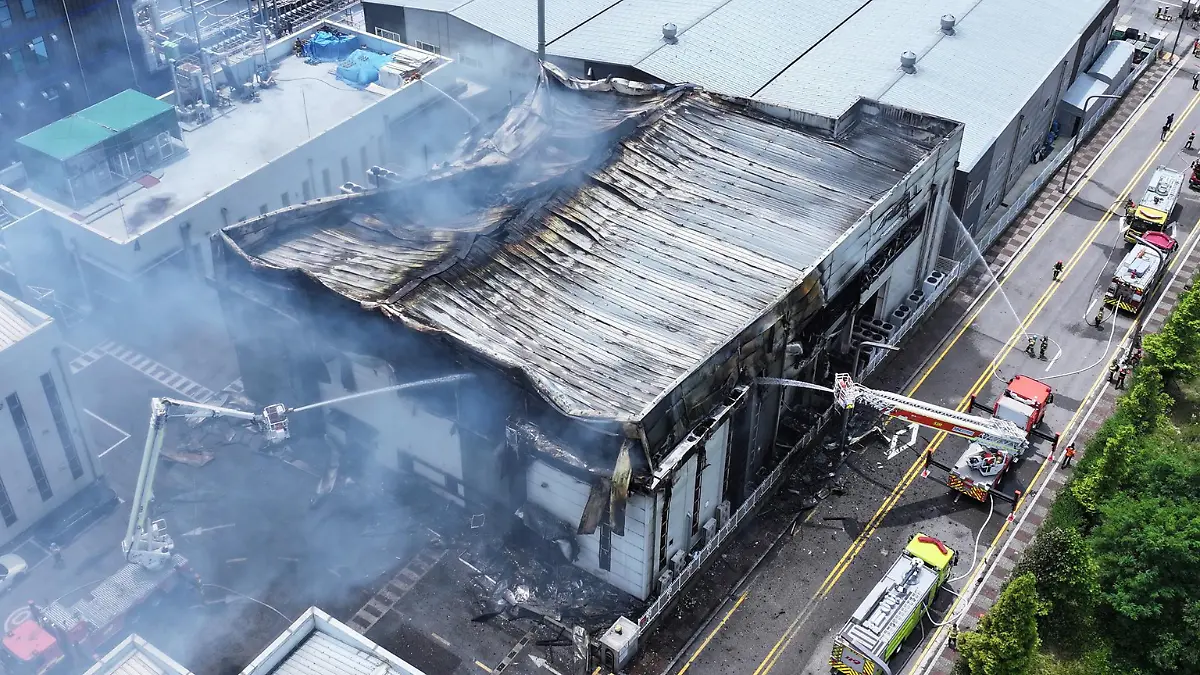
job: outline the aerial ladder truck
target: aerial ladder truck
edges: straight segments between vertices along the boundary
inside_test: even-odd
[[[378,394],[452,382],[472,377],[466,373],[389,386],[294,408],[278,404],[267,405],[261,412],[251,412],[168,398],[152,398],[150,422],[122,549],[127,562],[121,569],[95,586],[84,598],[68,606],[56,601],[42,607],[29,603],[33,620],[19,623],[3,639],[3,660],[7,671],[17,675],[42,675],[72,663],[85,663],[123,628],[128,617],[144,604],[176,587],[181,576],[198,588],[201,584],[200,577],[190,570],[184,557],[176,553],[164,520],[151,518],[151,509],[154,499],[153,484],[166,433],[167,421],[184,411],[209,417],[224,417],[248,421],[272,445],[290,438],[288,415]]]
[[[1057,435],[1044,434],[1037,428],[1053,396],[1048,386],[1024,375],[1012,379],[992,410],[998,416],[991,418],[983,418],[886,391],[871,389],[853,381],[849,374],[836,374],[834,392],[836,405],[848,411],[861,402],[885,415],[967,439],[971,442],[955,463],[949,466],[936,461],[929,450],[922,453],[926,466],[921,475],[929,477],[929,466],[937,467],[946,473],[945,485],[984,503],[990,495],[1015,504],[1015,499],[999,490],[999,484],[1006,471],[1028,448],[1030,434],[1039,435],[1057,444]],[[1014,410],[1024,411],[1025,419],[1021,420]],[[972,407],[983,407],[972,398]],[[913,426],[914,442],[917,427]]]

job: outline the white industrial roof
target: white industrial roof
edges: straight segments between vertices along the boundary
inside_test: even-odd
[[[49,316],[4,293],[0,293],[0,350],[18,342],[44,325],[49,324],[52,320]]]
[[[193,675],[190,671],[182,666],[134,633],[127,638],[90,668],[84,675]]]
[[[1107,0],[1074,0],[1047,11],[1044,0],[693,0],[578,0],[571,2],[547,2],[547,53],[553,56],[630,66],[669,83],[691,82],[717,92],[760,99],[790,108],[831,117],[840,117],[860,97],[871,98],[966,123],[960,164],[970,170],[1103,8]],[[530,0],[454,0],[458,6],[441,10],[527,49],[536,49],[536,4]],[[906,50],[918,54],[917,73],[907,76],[900,68],[900,54]],[[421,9],[443,4],[435,0],[368,0]],[[957,17],[956,33],[947,37],[939,28],[944,13]],[[677,25],[677,43],[669,44],[662,37],[664,23]]]
[[[351,629],[316,607],[312,607],[299,617],[289,628],[261,653],[242,671],[241,675],[424,675],[421,671]]]

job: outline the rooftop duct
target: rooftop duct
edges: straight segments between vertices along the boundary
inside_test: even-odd
[[[901,67],[905,72],[911,74],[916,72],[916,67],[917,55],[911,51],[904,51],[900,57]]]
[[[950,14],[944,14],[940,20],[940,28],[943,33],[947,35],[952,35],[955,33],[956,17]]]
[[[663,37],[665,41],[671,44],[675,44],[677,41],[677,26],[672,23],[665,23],[662,28]]]

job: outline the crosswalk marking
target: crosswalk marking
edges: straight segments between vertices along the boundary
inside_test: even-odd
[[[70,362],[69,366],[72,374],[78,373],[106,355],[111,356],[153,379],[184,398],[200,402],[208,401],[216,396],[215,392],[149,357],[114,341],[107,341],[89,350]],[[240,388],[240,380],[236,381]]]

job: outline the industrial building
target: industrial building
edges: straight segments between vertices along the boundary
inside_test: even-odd
[[[0,171],[16,160],[14,143],[16,138],[45,124],[129,88],[163,92],[170,78],[156,76],[147,68],[134,19],[132,3],[127,0],[65,0],[58,2],[43,0],[0,0],[0,86],[5,95],[0,100]]]
[[[288,629],[269,645],[242,671],[240,675],[424,675],[421,671],[360,635],[318,608],[312,607],[295,620]],[[84,675],[194,675],[189,670],[134,633],[93,665]]]
[[[754,99],[811,119],[838,119],[863,98],[963,122],[966,129],[951,201],[955,212],[983,247],[994,234],[982,228],[1030,164],[1034,150],[1044,143],[1064,94],[1105,47],[1116,16],[1117,0],[1080,0],[1055,6],[1050,12],[1040,0],[906,0],[701,0],[681,4],[652,0],[585,0],[570,2],[546,2],[545,47],[547,58],[573,75],[601,78],[611,75],[652,82],[697,84],[711,91]],[[515,0],[363,0],[367,29],[389,31],[400,39],[455,58],[467,68],[526,63],[535,59],[538,35],[535,3]],[[966,253],[965,237],[948,237],[950,255]]]
[[[447,59],[336,24],[325,24],[319,53],[293,56],[295,38],[319,35],[317,30],[286,37],[242,58],[225,58],[181,74],[175,91],[157,99],[128,90],[19,138],[17,144],[22,161],[20,176],[8,175],[0,196],[8,222],[0,233],[7,255],[2,268],[6,286],[47,310],[82,313],[105,306],[147,306],[165,286],[193,280],[200,294],[212,269],[205,239],[220,227],[318,197],[339,194],[346,183],[365,184],[369,167],[389,163],[388,150],[394,129],[410,114],[445,99],[435,86],[446,89],[455,85]],[[366,64],[378,71],[370,81],[347,81],[365,73]],[[460,112],[460,135],[468,122]]]
[[[0,446],[4,453],[0,463],[0,545],[6,544],[95,482],[102,473],[93,452],[93,446],[70,388],[65,367],[64,339],[52,318],[8,295],[0,293],[0,372],[5,373],[0,388]]]
[[[881,327],[877,339],[894,341],[917,320],[905,321],[944,291],[954,265],[939,256],[962,125],[875,102],[861,101],[838,119],[811,126],[771,108],[689,87],[575,80],[547,64],[540,86],[489,135],[474,138],[444,170],[390,189],[325,199],[223,228],[214,242],[216,280],[248,395],[256,401],[298,405],[406,382],[436,378],[418,391],[354,399],[331,406],[329,415],[292,419],[295,433],[326,434],[343,447],[342,471],[355,464],[420,477],[450,499],[485,509],[489,521],[520,518],[576,564],[639,599],[659,595],[760,496],[764,477],[791,449],[812,443],[830,403],[755,384],[761,375],[825,381],[872,325]],[[436,377],[469,372],[470,379],[438,384]]]

